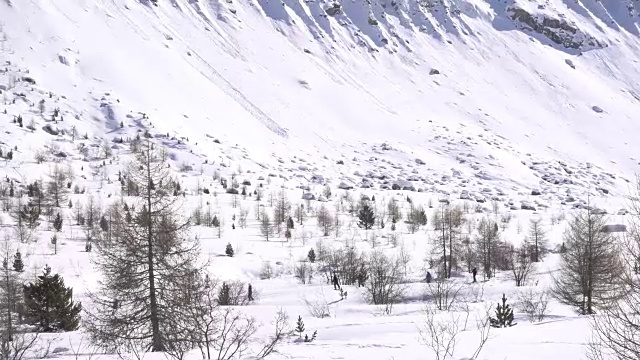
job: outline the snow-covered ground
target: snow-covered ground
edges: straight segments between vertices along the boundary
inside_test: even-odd
[[[194,226],[192,234],[200,239],[217,277],[251,282],[261,295],[255,304],[242,309],[265,322],[264,337],[277,307],[283,307],[294,318],[302,314],[309,332],[318,329],[318,339],[310,344],[289,341],[274,358],[305,359],[435,359],[419,341],[424,276],[434,234],[430,224],[413,235],[400,223],[401,240],[397,247],[389,243],[390,226],[365,233],[353,225],[353,217],[341,209],[342,234],[324,239],[313,216],[295,230],[289,243],[281,236],[267,242],[261,239],[254,196],[238,200],[250,213],[246,229],[233,220],[239,210],[213,175],[250,181],[250,192],[262,185],[265,198],[285,187],[290,202],[318,208],[321,201],[300,199],[306,191],[320,198],[327,183],[334,194],[325,203],[333,213],[341,196],[374,195],[381,207],[393,197],[408,211],[407,196],[428,208],[429,219],[441,199],[470,206],[469,223],[510,213],[513,218],[501,236],[516,245],[523,241],[530,218],[541,218],[552,247],[561,244],[566,219],[587,201],[611,214],[611,223],[624,223],[625,217],[619,214],[637,169],[640,103],[639,20],[636,0],[616,1],[343,0],[334,14],[334,2],[290,0],[158,1],[158,6],[134,0],[0,0],[0,148],[4,154],[13,149],[12,160],[1,161],[0,175],[20,185],[47,177],[56,164],[75,173],[73,184],[86,192],[69,196],[73,204],[87,204],[90,195],[104,208],[121,194],[117,178],[131,156],[126,141],[147,130],[168,150],[186,193],[185,216],[201,205],[218,214],[224,224],[220,240],[215,229]],[[348,286],[345,301],[318,275],[311,284],[300,285],[291,273],[295,264],[320,240],[334,247],[351,246],[370,252],[374,235],[377,248],[393,254],[402,250],[411,254],[408,270],[410,301],[395,306],[392,315],[382,315],[381,309],[365,302],[363,290]],[[517,313],[517,327],[494,330],[479,359],[582,359],[590,332],[587,320],[553,301],[548,320],[533,324]],[[56,256],[51,247],[52,228],[46,220],[40,225],[38,242],[12,244],[23,252],[30,279],[47,264],[63,275],[81,301],[96,279],[85,246],[84,228],[74,225],[74,208],[63,208],[65,223]],[[471,306],[478,311],[497,302],[503,293],[515,300],[517,290],[505,273],[483,284],[484,296]],[[550,255],[537,269],[533,287],[546,289],[557,266],[557,255]],[[302,299],[323,297],[333,303],[330,318],[312,318]],[[475,329],[467,331],[453,357],[464,358],[474,354]],[[273,279],[259,279],[265,261],[276,267],[280,275]],[[81,332],[59,335],[59,347],[80,341]],[[2,212],[3,231],[10,233],[11,217]],[[227,242],[234,246],[236,257],[223,256]],[[471,278],[465,273],[457,281],[467,283]],[[13,121],[21,115],[23,127]],[[105,146],[114,154],[105,158]],[[465,285],[466,292],[479,285]]]

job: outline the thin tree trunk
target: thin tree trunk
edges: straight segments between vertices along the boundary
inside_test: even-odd
[[[151,187],[149,183],[147,186],[147,224],[147,235],[148,255],[147,259],[149,270],[148,276],[149,280],[150,312],[150,320],[152,324],[152,352],[164,351],[159,325],[159,321],[158,306],[156,294],[154,266],[153,230],[152,216]],[[150,155],[150,149],[147,149],[147,159],[148,163],[147,168],[147,178],[149,182],[152,178],[151,176]]]
[[[7,302],[6,306],[7,314],[7,321],[6,338],[9,342],[13,341],[13,329],[11,309],[14,302],[12,295],[12,285],[9,278],[9,270],[5,268],[5,283],[7,295]]]

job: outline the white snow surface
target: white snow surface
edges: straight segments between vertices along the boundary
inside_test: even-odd
[[[302,314],[309,333],[318,329],[318,340],[308,344],[288,340],[274,359],[435,359],[418,340],[425,264],[434,234],[430,225],[411,235],[402,227],[402,248],[411,252],[409,300],[394,307],[393,315],[381,315],[381,308],[366,304],[364,290],[349,286],[344,302],[318,275],[310,285],[297,284],[291,269],[323,237],[312,218],[296,230],[289,244],[281,236],[268,243],[261,239],[252,198],[239,200],[251,211],[247,229],[230,229],[237,210],[212,176],[214,172],[251,181],[250,192],[263,182],[265,195],[285,187],[293,203],[310,203],[314,209],[321,202],[300,200],[304,186],[319,199],[326,182],[334,194],[326,204],[333,210],[338,194],[375,195],[381,205],[395,196],[407,212],[406,196],[423,205],[443,199],[472,204],[471,222],[492,214],[492,199],[501,213],[515,217],[502,233],[514,245],[523,241],[529,218],[543,218],[551,245],[559,246],[566,223],[558,217],[587,200],[614,215],[622,207],[638,166],[640,122],[640,27],[636,0],[616,1],[342,0],[340,14],[325,15],[332,2],[321,0],[159,0],[157,6],[142,0],[0,0],[0,130],[0,150],[14,149],[13,160],[1,162],[0,175],[21,184],[46,177],[54,161],[75,170],[77,184],[105,206],[120,195],[116,176],[129,158],[128,147],[111,142],[147,130],[168,149],[187,191],[185,216],[200,204],[210,204],[223,220],[223,239],[217,239],[216,230],[197,226],[192,231],[203,242],[204,256],[213,258],[211,272],[222,278],[252,282],[261,295],[255,304],[242,308],[266,324],[259,335],[267,339],[275,307],[284,307],[293,319]],[[478,359],[560,360],[582,358],[590,335],[588,320],[553,300],[547,320],[531,324],[521,312],[514,328],[495,330]],[[73,209],[63,209],[65,224],[57,255],[50,250],[51,226],[43,220],[36,243],[13,245],[24,253],[31,277],[47,263],[63,275],[81,301],[98,278],[84,249],[84,228],[75,225]],[[565,19],[579,29],[578,39],[596,38],[600,46],[567,48],[515,22],[508,16],[514,8],[524,9],[538,18]],[[496,303],[503,293],[515,301],[516,289],[506,273],[484,284],[484,296],[471,306],[477,310]],[[323,240],[335,247],[350,245],[370,252],[370,234],[354,229],[352,216],[340,211],[345,224],[342,236]],[[554,253],[536,268],[535,288],[548,288],[559,257]],[[324,297],[332,303],[332,318],[311,318],[302,299]],[[473,355],[477,331],[465,331],[453,358],[462,359]],[[374,231],[378,248],[395,254],[399,249],[388,244],[389,227]],[[273,280],[258,279],[263,262],[278,263],[282,273]],[[58,336],[59,346],[79,345],[83,330]],[[97,153],[104,142],[114,149],[113,157],[106,161]],[[34,129],[19,128],[12,120],[20,114]],[[237,251],[234,258],[221,257],[228,242]],[[50,121],[53,108],[59,108],[64,121]],[[42,164],[33,160],[38,150],[49,154]],[[46,126],[65,132],[54,136],[42,130]],[[71,201],[87,202],[87,195],[71,195]],[[625,216],[613,215],[611,223],[625,223]],[[463,272],[456,281],[469,282],[471,277]],[[39,99],[45,99],[45,112],[38,112]],[[537,211],[521,210],[522,204],[535,207]],[[211,194],[203,194],[195,188],[210,188]],[[79,150],[83,146],[92,148],[88,155]],[[13,221],[3,212],[3,224]]]

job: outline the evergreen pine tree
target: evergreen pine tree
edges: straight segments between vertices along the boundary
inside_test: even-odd
[[[308,337],[308,334],[305,334],[304,342],[311,342],[315,340],[317,335],[317,331],[316,329],[313,333],[311,338]]]
[[[100,227],[102,231],[107,232],[109,228],[109,224],[108,221],[105,216],[102,216],[100,222]]]
[[[297,332],[299,333],[299,337],[302,338],[302,334],[305,330],[305,327],[303,322],[301,316],[299,316],[297,321],[296,324],[295,332]]]
[[[31,283],[23,286],[26,312],[26,319],[30,324],[37,325],[42,332],[71,331],[78,329],[80,319],[81,303],[73,303],[73,294],[72,289],[65,286],[63,278],[58,274],[52,275],[50,266],[46,266],[42,275],[39,276],[35,283]]]
[[[497,328],[509,327],[517,324],[513,323],[514,318],[513,309],[506,303],[507,299],[504,293],[502,299],[502,304],[498,303],[496,310],[496,316],[490,318],[490,326]]]
[[[316,259],[316,255],[314,249],[310,249],[310,251],[308,253],[308,258],[311,263],[314,263]]]
[[[23,272],[24,270],[24,264],[21,255],[22,254],[18,251],[16,251],[16,253],[14,256],[13,267],[14,271],[19,272]]]
[[[226,247],[226,248],[225,252],[228,257],[233,257],[234,255],[234,250],[231,244],[229,242]]]
[[[60,213],[57,213],[55,218],[53,222],[53,226],[56,232],[60,232],[62,228],[63,221],[61,216]]]
[[[215,214],[213,218],[211,221],[211,226],[214,227],[220,227],[220,222],[217,216]]]
[[[225,283],[223,283],[218,295],[218,300],[217,298],[218,305],[223,306],[229,306],[231,301],[230,296],[230,290],[229,286]]]
[[[56,237],[55,233],[51,239],[51,243],[54,247],[54,255],[57,255],[57,235]]]
[[[366,230],[369,230],[374,226],[375,222],[375,217],[374,212],[368,204],[364,204],[360,210],[358,215],[359,221],[358,226]]]

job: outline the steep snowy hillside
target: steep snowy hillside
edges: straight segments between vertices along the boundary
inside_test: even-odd
[[[85,107],[88,93],[110,93],[121,109],[137,109],[147,114],[157,131],[188,137],[205,155],[214,156],[210,145],[214,137],[246,148],[251,159],[274,168],[294,154],[310,162],[301,174],[317,173],[336,183],[345,181],[359,187],[366,172],[381,172],[389,179],[407,181],[413,171],[424,178],[413,187],[459,194],[462,183],[447,181],[447,190],[439,189],[434,179],[480,179],[465,186],[477,193],[487,187],[526,193],[552,184],[574,182],[581,186],[627,189],[624,181],[603,181],[618,176],[631,177],[637,169],[637,115],[640,111],[640,79],[637,1],[495,1],[351,0],[338,2],[289,0],[213,1],[172,0],[153,3],[122,0],[98,2],[74,0],[3,1],[0,5],[0,19],[6,39],[2,56],[29,70],[38,84]],[[375,147],[395,149],[388,161],[404,170],[387,169],[368,154]],[[334,176],[336,160],[351,162],[359,157],[359,173]]]

